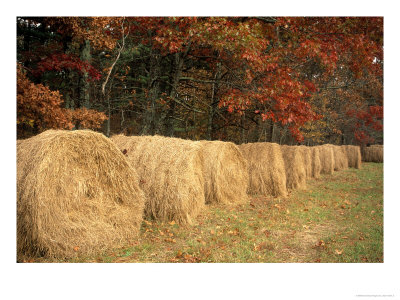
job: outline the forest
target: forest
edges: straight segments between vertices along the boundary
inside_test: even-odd
[[[231,141],[239,144],[259,141],[293,145],[345,144],[364,145],[372,143],[383,144],[383,17],[270,17],[17,17],[17,139],[25,139],[49,129],[92,129],[103,133],[107,136],[123,133],[127,135],[158,135],[195,140],[216,140]]]

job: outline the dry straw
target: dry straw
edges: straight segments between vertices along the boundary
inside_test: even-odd
[[[334,157],[334,170],[337,171],[348,169],[348,162],[347,153],[342,146],[327,144],[329,146],[333,149]]]
[[[144,205],[144,195],[139,186],[136,174],[117,147],[102,134],[86,130],[78,131],[49,130],[34,137],[18,142],[17,153],[17,251],[18,261],[25,257],[38,256],[64,258],[82,254],[87,255],[122,246],[136,238],[142,221]]]
[[[235,203],[242,203],[248,200],[247,192],[248,180],[247,163],[239,149],[238,146],[230,142],[214,141],[201,141],[203,147],[204,161],[205,200],[206,198],[206,203],[222,203],[226,204]]]
[[[327,145],[322,145],[320,146],[316,146],[316,147],[319,151],[320,160],[321,166],[321,174],[333,174],[334,170],[335,161],[334,160],[334,155],[332,147],[331,147]]]
[[[291,190],[298,189],[306,189],[306,170],[305,165],[303,161],[303,155],[300,147],[294,146],[281,145],[281,149],[285,167],[287,181],[286,182],[287,188]]]
[[[311,158],[312,176],[314,178],[320,178],[321,168],[320,152],[319,148],[315,147],[310,147],[311,153]]]
[[[342,147],[345,151],[347,154],[348,162],[348,166],[352,168],[355,168],[360,169],[361,167],[361,155],[360,148],[359,146],[349,145],[343,145]]]
[[[249,143],[247,144],[238,145],[240,150],[247,161],[249,177],[249,181],[248,194],[269,195],[279,197],[287,197],[285,168],[280,147],[278,144],[272,143]]]
[[[204,190],[203,165],[203,156],[201,143],[177,138],[171,138],[159,136],[131,136],[117,135],[110,138],[116,143],[120,150],[125,152],[128,160],[138,173],[140,185],[145,193],[147,201],[145,208],[145,212],[146,216],[164,222],[173,220],[180,224],[191,224],[200,211],[204,208],[205,201]]]
[[[301,152],[303,157],[303,161],[305,168],[306,172],[306,176],[307,178],[311,178],[312,176],[312,166],[311,155],[311,151],[310,147],[304,146],[298,146]]]
[[[362,152],[362,160],[366,162],[372,162],[383,163],[383,151],[384,153],[383,145],[372,145],[368,147],[363,147]]]

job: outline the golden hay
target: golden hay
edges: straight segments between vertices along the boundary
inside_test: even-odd
[[[321,146],[316,146],[320,153],[321,173],[322,174],[333,174],[335,162],[334,161],[334,155],[333,150],[330,146],[326,145],[319,145]]]
[[[318,178],[320,177],[321,169],[320,152],[319,148],[315,147],[310,147],[311,151],[311,159],[312,173],[312,177],[314,178]]]
[[[159,136],[132,136],[116,135],[111,138],[117,145],[121,151],[125,150],[128,160],[137,171],[140,180],[140,184],[146,196],[145,215],[151,218],[162,221],[174,221],[180,224],[191,224],[200,211],[204,208],[205,203],[203,165],[203,156],[201,143],[177,138],[171,138]]]
[[[287,181],[286,182],[287,188],[291,190],[298,189],[306,189],[306,171],[305,166],[303,160],[303,156],[302,152],[298,146],[292,146],[282,145],[281,148],[283,158],[285,167]]]
[[[355,168],[360,169],[361,167],[361,155],[360,148],[359,146],[349,145],[342,145],[343,148],[347,154],[348,162],[348,166],[352,168]]]
[[[232,203],[242,203],[248,200],[247,192],[248,180],[247,163],[239,149],[236,145],[230,142],[214,141],[201,141],[201,145],[203,146],[204,164],[205,198],[207,203],[223,203],[227,204]]]
[[[78,131],[49,130],[34,137],[18,142],[17,155],[17,255],[20,262],[24,257],[37,256],[64,258],[83,254],[87,255],[122,246],[133,240],[138,235],[143,216],[144,202],[144,195],[139,187],[136,174],[117,147],[102,134],[86,130]]]
[[[327,144],[327,145],[333,149],[334,157],[334,170],[337,171],[348,169],[348,163],[347,152],[345,152],[344,148],[341,147],[337,145]]]
[[[312,169],[311,154],[311,150],[309,147],[302,145],[303,146],[298,146],[302,154],[304,166],[306,171],[306,178],[311,178],[312,176]]]
[[[383,163],[383,158],[384,150],[382,145],[370,145],[372,146],[362,148],[362,160],[366,162],[372,162]]]
[[[247,144],[238,145],[240,150],[247,161],[249,177],[249,182],[248,193],[252,194],[269,195],[279,197],[287,197],[286,180],[285,169],[281,151],[279,145],[274,143],[249,143]]]

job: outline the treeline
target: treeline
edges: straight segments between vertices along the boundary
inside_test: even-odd
[[[267,17],[236,18],[118,17],[107,18],[61,17],[18,17],[17,22],[17,48],[18,78],[17,101],[17,130],[19,138],[29,137],[49,128],[90,128],[99,130],[108,136],[117,133],[132,135],[162,135],[193,139],[224,140],[239,143],[262,141],[290,144],[301,143],[312,145],[325,143],[342,144],[383,143],[383,18],[289,18]]]

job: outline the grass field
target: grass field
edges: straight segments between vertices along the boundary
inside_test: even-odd
[[[191,227],[180,227],[173,222],[165,224],[147,221],[142,224],[140,240],[128,247],[93,257],[81,257],[67,262],[258,262],[383,262],[383,164],[371,163],[363,163],[361,170],[350,169],[307,181],[307,190],[293,192],[288,199],[261,197],[253,197],[250,203],[234,207],[212,206],[197,218],[197,224]],[[48,262],[55,261],[40,259],[36,262]]]

